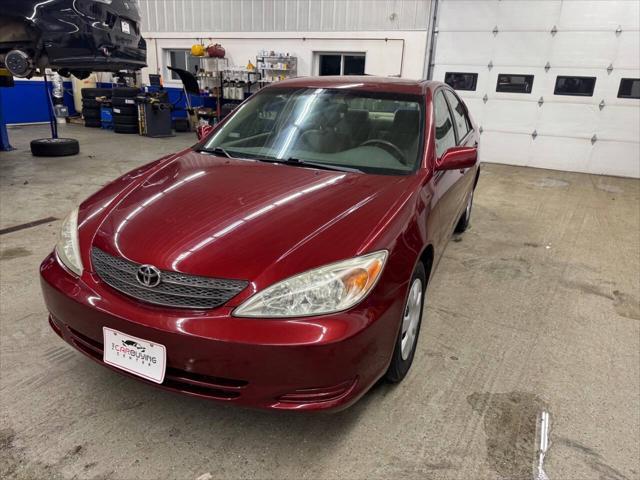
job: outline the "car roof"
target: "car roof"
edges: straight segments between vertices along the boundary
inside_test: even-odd
[[[443,83],[439,82],[422,80],[415,80],[393,77],[370,76],[366,75],[362,76],[327,76],[299,77],[283,80],[273,84],[270,88],[332,88],[349,89],[365,91],[373,91],[419,95],[425,95],[427,90],[432,90]]]

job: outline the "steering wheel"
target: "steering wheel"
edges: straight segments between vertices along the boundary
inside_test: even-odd
[[[378,146],[388,152],[399,160],[403,165],[408,165],[407,159],[405,154],[394,144],[386,140],[382,139],[369,139],[359,145],[361,146],[368,146],[373,145]]]

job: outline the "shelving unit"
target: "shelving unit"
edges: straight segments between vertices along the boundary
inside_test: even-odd
[[[260,75],[259,81],[260,85],[274,83],[278,81],[293,77],[297,75],[297,57],[286,54],[274,54],[270,55],[261,55],[256,57],[256,69]]]

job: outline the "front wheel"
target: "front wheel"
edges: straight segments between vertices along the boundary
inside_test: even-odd
[[[425,269],[422,263],[418,263],[410,281],[409,291],[403,312],[402,322],[396,343],[391,362],[386,373],[385,378],[392,383],[398,383],[405,377],[411,366],[414,356],[420,329],[423,311],[426,286],[426,274]]]

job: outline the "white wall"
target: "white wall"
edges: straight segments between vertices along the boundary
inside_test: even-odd
[[[164,50],[178,48],[188,49],[202,37],[205,43],[221,43],[225,49],[230,65],[246,65],[249,60],[255,64],[258,53],[263,49],[286,52],[298,58],[298,76],[314,75],[314,52],[322,51],[339,52],[366,52],[366,72],[373,75],[390,76],[394,75],[409,78],[422,79],[427,43],[427,31],[384,31],[382,32],[271,32],[267,34],[258,32],[193,32],[185,33],[179,32],[165,33],[153,32],[143,33],[147,43],[148,68],[143,70],[143,79],[150,73],[158,73],[162,75],[166,86],[180,86],[180,82],[172,82],[165,71],[166,56]]]

